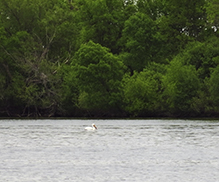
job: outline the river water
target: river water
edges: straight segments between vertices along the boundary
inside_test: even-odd
[[[135,182],[213,182],[219,181],[219,121],[185,120],[0,120],[0,181],[5,182],[61,182],[65,181],[74,182],[118,182],[122,181]],[[94,121],[98,129],[97,131],[85,131],[84,127],[91,125]]]

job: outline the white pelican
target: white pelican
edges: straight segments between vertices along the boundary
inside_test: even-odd
[[[85,130],[97,130],[97,128],[95,124],[93,122],[92,127],[85,127]]]

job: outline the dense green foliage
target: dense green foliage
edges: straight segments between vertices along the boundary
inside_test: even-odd
[[[44,116],[57,116],[116,117],[179,116],[183,117],[196,116],[215,116],[219,114],[219,15],[218,10],[219,4],[217,0],[137,0],[34,0],[30,1],[26,0],[21,1],[15,0],[0,0],[0,116],[29,116],[33,117]]]

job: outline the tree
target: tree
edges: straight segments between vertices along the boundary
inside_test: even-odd
[[[208,22],[209,22],[211,26],[214,26],[212,27],[216,30],[215,31],[219,28],[219,14],[218,10],[219,6],[219,2],[216,0],[208,0],[206,5],[207,13]]]
[[[143,13],[138,12],[134,15],[131,16],[125,23],[124,29],[123,32],[123,37],[125,45],[125,51],[123,55],[122,56],[124,60],[124,64],[128,67],[130,68],[131,72],[135,71],[134,70],[139,72],[143,70],[144,67],[148,65],[151,61],[156,60],[156,55],[159,51],[158,40],[156,36],[156,25],[155,23],[150,17]]]
[[[138,11],[147,15],[152,19],[155,21],[162,17],[162,16],[166,16],[168,14],[167,11],[168,6],[167,5],[168,1],[164,0],[138,0],[136,3],[136,4]]]
[[[6,74],[5,70],[3,66],[3,56],[0,56],[0,66],[1,64],[0,69],[0,111],[2,110],[1,107],[3,106],[4,96],[4,90],[6,83]],[[2,44],[3,46],[4,42],[6,39],[5,35],[4,28],[0,26],[0,41],[2,45],[0,45],[0,55],[3,55]]]
[[[79,89],[77,83],[77,75],[72,66],[68,65],[64,65],[62,71],[63,77],[62,75],[63,81],[61,85],[61,100],[60,104],[63,111],[62,110],[62,115],[67,116],[79,116],[80,114],[80,107],[78,104],[78,100],[80,93],[79,94]]]
[[[177,59],[172,60],[166,74],[163,79],[164,92],[163,95],[169,108],[171,113],[176,114],[185,114],[187,115],[192,112],[191,107],[192,100],[196,95],[200,87],[200,82],[198,78],[196,70],[195,70],[194,66],[188,65],[183,65],[181,61],[182,60],[176,58]]]
[[[0,3],[0,20],[2,29],[0,34],[4,36],[4,40],[0,47],[1,56],[0,64],[2,65],[5,81],[4,90],[5,88],[4,104],[4,110],[9,110],[8,108],[16,106],[16,108],[10,110],[11,114],[14,111],[22,115],[40,115],[46,111],[47,115],[54,115],[59,106],[58,102],[59,98],[60,84],[61,78],[57,76],[60,69],[61,64],[71,57],[72,51],[77,41],[73,42],[75,29],[74,30],[70,22],[72,19],[73,21],[74,13],[70,10],[69,3],[61,0],[49,1],[36,0],[32,1],[2,0]],[[61,39],[64,32],[66,39]]]
[[[156,115],[161,114],[162,110],[162,106],[161,95],[162,94],[161,81],[163,75],[165,71],[165,66],[159,64],[153,63],[154,64],[150,64],[150,66],[139,73],[135,72],[133,76],[130,76],[126,75],[123,80],[124,98],[126,107],[125,108],[129,113],[135,116],[152,116]]]
[[[210,77],[210,72],[211,68],[215,68],[218,63],[217,62],[219,55],[219,45],[218,47],[219,39],[215,36],[210,36],[209,39],[204,42],[200,42],[196,41],[197,42],[192,42],[186,46],[186,48],[182,51],[183,52],[177,56],[180,57],[184,63],[185,64],[190,65],[194,65],[196,70],[197,70],[199,76],[203,81],[206,77]]]
[[[110,111],[114,112],[118,112],[121,106],[120,105],[122,101],[120,89],[121,89],[121,82],[123,74],[123,65],[119,58],[111,53],[109,53],[109,49],[103,47],[99,44],[90,41],[86,44],[82,44],[80,48],[76,53],[73,60],[72,65],[72,71],[75,72],[75,76],[77,80],[77,85],[79,89],[79,93],[78,104],[80,108],[88,110],[90,112],[96,112],[100,114],[109,113]]]
[[[219,64],[217,67],[213,69],[210,77],[209,84],[210,82],[209,86],[209,90],[211,95],[211,99],[216,107],[217,108],[217,112],[218,112],[219,106],[219,95],[218,97],[219,89]],[[219,59],[218,60],[219,62]]]
[[[170,21],[169,20],[170,26],[171,26],[180,33],[186,34],[187,35],[191,37],[198,38],[200,32],[204,31],[207,18],[206,16],[206,12],[205,8],[206,2],[205,0],[197,0],[193,1],[185,0],[180,1],[174,0],[170,0],[167,5],[169,10],[169,15],[167,16]]]
[[[206,12],[205,8],[206,2],[205,0],[194,0],[196,1],[183,0],[179,1],[175,0],[171,0],[167,1],[163,1],[165,5],[161,14],[163,14],[156,20],[158,27],[159,33],[164,46],[162,50],[163,52],[163,56],[171,60],[175,56],[190,42],[196,40],[203,41],[206,36],[206,29],[210,27],[207,26]]]
[[[125,15],[125,5],[123,0],[97,0],[99,1],[93,0],[79,0],[77,2],[79,11],[78,9],[77,15],[79,18],[79,25],[81,25],[80,38],[80,43],[82,44],[87,42],[91,40],[96,43],[98,43],[105,47],[109,48],[112,52],[118,54],[120,51],[119,39],[121,38],[121,32],[123,28],[124,21]]]
[[[219,62],[218,35],[218,15],[217,8],[219,3],[215,0],[197,0],[193,1],[185,0],[85,0],[31,0],[0,0],[0,114],[14,116],[56,116],[60,114],[67,116],[83,116],[85,110],[92,115],[98,116],[109,115],[117,115],[127,112],[135,116],[151,115],[165,111],[173,113],[202,112],[211,112],[212,108],[217,112],[217,84],[210,85],[217,82],[217,67]],[[198,105],[207,102],[205,108]]]

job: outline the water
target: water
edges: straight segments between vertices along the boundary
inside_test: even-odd
[[[0,181],[17,182],[61,182],[65,181],[78,182],[118,182],[122,181],[135,182],[183,182],[187,181],[204,182],[215,182],[219,181],[219,121],[213,121],[169,120],[74,120],[0,120]],[[91,125],[94,121],[97,126],[99,130],[92,132],[84,131],[84,127]]]

